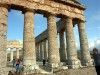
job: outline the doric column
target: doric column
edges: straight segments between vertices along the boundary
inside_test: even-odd
[[[57,44],[57,33],[56,20],[55,15],[49,14],[47,20],[48,26],[47,24],[48,34],[48,49],[49,47],[48,52],[49,52],[48,56],[48,60],[49,64],[53,67],[55,67],[59,66],[60,60],[59,54],[59,50]]]
[[[6,68],[7,60],[6,56],[7,58],[6,53],[6,49],[7,37],[7,33],[6,35],[7,31],[7,25],[8,11],[8,6],[2,6],[2,4],[0,4],[0,74],[5,75],[7,75]]]
[[[40,61],[44,60],[43,59],[43,42],[41,40],[40,45]]]
[[[41,61],[41,56],[40,49],[40,45],[41,45],[39,41],[39,61]]]
[[[93,62],[90,55],[88,42],[87,35],[85,29],[85,22],[83,21],[79,21],[78,27],[80,40],[80,44],[82,57],[82,65],[87,66],[92,66],[93,64]]]
[[[76,48],[74,35],[73,28],[73,22],[71,17],[68,17],[64,19],[66,23],[65,22],[66,32],[66,38],[67,48],[67,52],[68,62],[69,68],[77,68],[81,66],[81,64],[79,60],[78,61],[77,53],[77,49]]]
[[[67,60],[66,57],[66,53],[65,44],[64,31],[62,31],[59,33],[60,45],[60,52],[59,50],[60,54],[60,60],[61,62],[65,62]]]
[[[37,43],[36,46],[36,60],[39,61],[40,54],[39,49],[39,43]]]
[[[47,54],[48,56],[47,44],[47,40],[45,40],[44,43],[44,59],[47,60],[48,59]]]
[[[30,73],[31,69],[33,71],[36,67],[37,69],[36,64],[36,58],[35,45],[35,40],[34,27],[34,12],[26,10],[24,14],[24,33],[23,37],[24,35],[23,40],[23,44],[24,54],[23,59],[23,63],[25,66],[25,70],[24,68],[25,72],[27,70],[29,70]]]
[[[16,58],[19,59],[19,49],[16,48]]]
[[[10,54],[10,62],[12,62],[13,58],[13,51],[11,51]]]

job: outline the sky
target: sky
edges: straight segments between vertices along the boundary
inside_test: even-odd
[[[100,44],[100,22],[99,24],[100,20],[100,0],[81,0],[82,4],[84,4],[86,8],[85,13],[84,13],[86,17],[86,30],[88,38],[89,44],[90,47],[94,47],[94,45],[95,45],[99,47],[98,45]],[[13,10],[11,10],[8,15],[8,26],[7,39],[10,40],[23,40],[23,32],[24,20],[24,16],[21,11]],[[37,14],[36,13],[34,18],[35,32],[35,36],[39,35],[40,33],[44,31],[47,27],[47,20],[44,16],[43,18],[43,15]],[[75,37],[78,42],[79,42],[78,38],[79,39],[77,28],[76,26],[74,29],[74,31],[76,36]]]
[[[98,47],[98,43],[99,45],[100,46],[100,22],[99,24],[100,20],[100,0],[83,0],[82,3],[83,1],[83,5],[84,3],[87,9],[85,10],[86,22],[86,29],[88,37],[89,43],[90,46],[94,46]],[[99,46],[99,50],[100,48]]]

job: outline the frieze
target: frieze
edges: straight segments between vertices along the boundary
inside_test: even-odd
[[[50,13],[59,15],[60,14],[73,17],[75,18],[79,18],[83,20],[84,20],[84,10],[82,8],[69,5],[65,4],[67,5],[57,2],[56,2],[52,0],[40,0],[42,1],[38,0],[5,0],[7,1],[3,0],[0,0],[0,4],[1,3],[12,5],[12,4],[16,6],[16,5],[19,6],[24,7],[22,8],[27,8],[33,10],[34,10],[34,9],[38,11],[39,10],[45,11],[46,12],[50,12]]]

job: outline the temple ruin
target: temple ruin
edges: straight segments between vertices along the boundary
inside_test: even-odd
[[[50,71],[52,71],[51,75],[55,74],[58,75],[96,75],[96,73],[95,69],[93,65],[93,61],[90,56],[88,42],[87,35],[85,29],[85,18],[84,13],[85,7],[80,3],[76,0],[0,0],[0,26],[1,24],[0,31],[0,54],[0,74],[3,75],[7,75],[7,58],[6,53],[7,37],[6,32],[7,34],[7,27],[8,11],[9,13],[11,9],[19,10],[23,12],[21,13],[24,14],[24,25],[23,44],[23,61],[24,69],[23,73],[24,75],[29,74],[37,73],[41,73],[43,72],[39,71],[39,65],[38,65],[36,60],[42,61],[44,59],[48,59],[47,65],[46,67],[50,68]],[[47,16],[47,30],[45,31],[35,38],[34,29],[34,17],[35,13],[43,14],[46,18]],[[73,30],[74,25],[77,25],[78,27],[80,41],[81,55],[82,57],[80,61],[77,56],[77,52],[76,48],[74,35]],[[60,37],[60,49],[58,48],[57,43],[57,33],[59,33]],[[60,23],[60,25],[56,25],[56,17],[57,17],[61,18]],[[64,40],[65,42],[64,35],[64,30],[66,34],[66,50],[65,48]],[[62,68],[64,65],[66,68],[67,69]],[[41,48],[44,46],[44,49]],[[60,63],[63,62],[64,62],[64,64]],[[67,52],[67,56],[66,55]]]

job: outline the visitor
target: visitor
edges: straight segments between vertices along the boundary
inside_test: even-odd
[[[14,59],[12,60],[13,66],[14,68],[16,61],[15,59]]]
[[[43,58],[43,66],[45,66],[46,62],[45,58],[44,60]]]
[[[96,69],[97,74],[100,75],[100,54],[98,53],[98,49],[94,48],[93,51],[94,64]]]
[[[22,73],[23,71],[23,63],[21,59],[20,61],[19,68],[19,72]]]
[[[16,61],[16,73],[19,73],[20,67],[19,68],[20,62],[20,60],[18,58]]]

